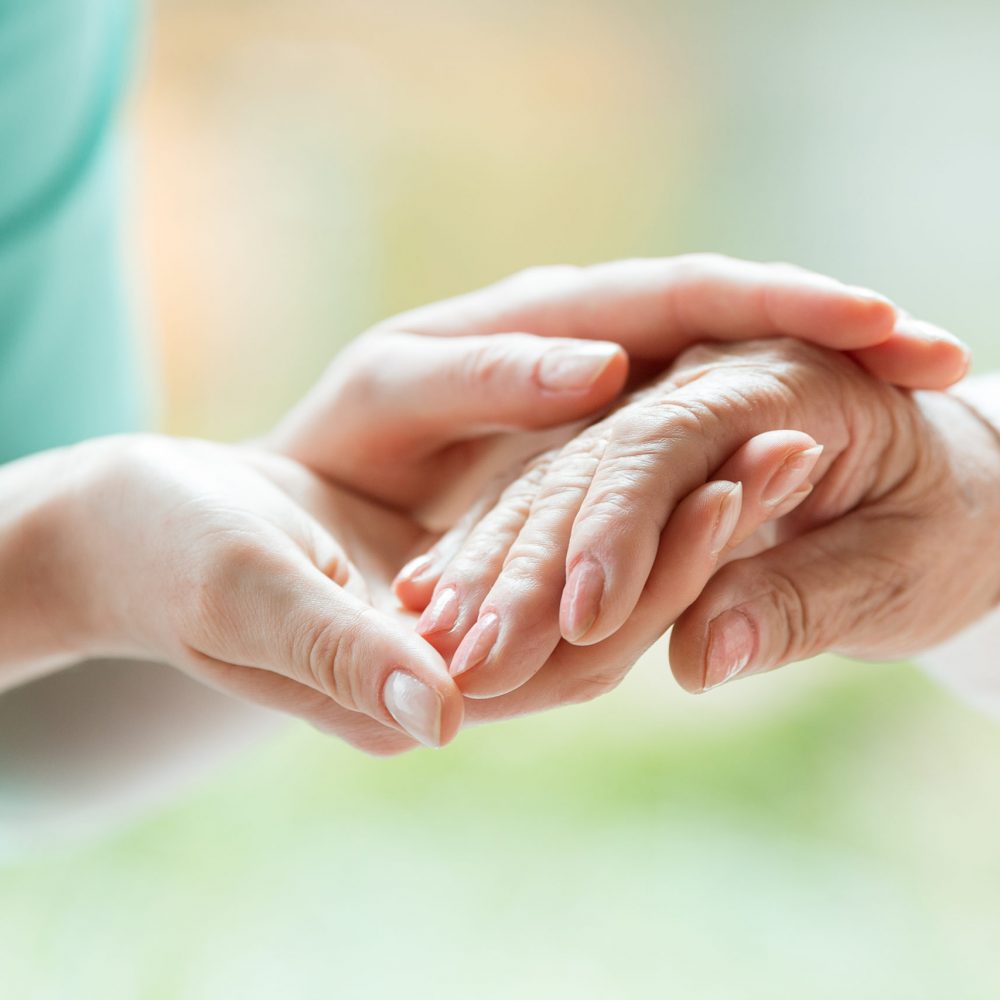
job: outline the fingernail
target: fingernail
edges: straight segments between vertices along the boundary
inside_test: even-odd
[[[605,585],[605,576],[600,564],[587,556],[577,562],[570,572],[564,589],[560,613],[562,634],[567,641],[574,642],[579,640],[590,630],[598,615]]]
[[[414,739],[428,747],[440,747],[441,740],[442,700],[435,691],[411,674],[397,669],[388,678],[383,690],[383,696],[385,707],[396,722]]]
[[[901,332],[930,344],[943,342],[959,348],[970,360],[972,355],[971,347],[954,334],[947,330],[925,321],[906,316],[899,320],[896,325],[897,332]]]
[[[447,631],[453,628],[458,617],[459,605],[457,591],[455,587],[446,587],[435,594],[431,602],[422,614],[417,623],[416,629],[418,633],[425,636],[438,632]]]
[[[815,467],[818,460],[824,449],[822,445],[817,445],[808,449],[789,456],[774,474],[762,492],[761,501],[763,506],[773,508],[782,503],[801,487]]]
[[[588,389],[598,380],[619,351],[614,345],[595,343],[568,347],[559,347],[548,350],[539,360],[536,367],[536,379],[543,389],[556,392],[579,391]]]
[[[707,691],[729,681],[745,670],[753,656],[756,642],[756,632],[748,617],[741,611],[729,610],[713,619],[708,628],[708,642],[703,690]]]
[[[915,319],[911,316],[906,316],[896,324],[896,332],[921,340],[928,344],[948,344],[959,349],[965,357],[966,364],[972,361],[972,349],[964,340],[947,330],[921,319]]]
[[[451,676],[458,676],[478,665],[487,658],[495,643],[499,633],[499,618],[495,613],[489,612],[482,616],[464,638],[456,652],[450,667]]]
[[[770,518],[775,519],[781,517],[797,508],[812,493],[814,488],[811,483],[807,483],[804,487],[794,492],[787,497],[785,501],[772,508],[770,512]]]
[[[722,502],[716,525],[714,529],[710,546],[711,555],[717,556],[732,538],[738,523],[742,507],[743,488],[741,483],[735,483],[731,488]]]
[[[434,555],[431,551],[413,559],[404,565],[395,578],[396,582],[409,581],[414,581],[429,570],[434,562]]]

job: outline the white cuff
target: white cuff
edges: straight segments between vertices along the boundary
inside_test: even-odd
[[[982,712],[1000,720],[1000,609],[996,609],[971,627],[939,646],[915,658],[925,672],[961,699]]]

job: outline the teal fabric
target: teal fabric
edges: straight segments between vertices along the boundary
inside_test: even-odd
[[[144,423],[142,370],[132,334],[128,271],[122,225],[121,153],[114,133],[131,65],[137,13],[130,0],[0,0],[0,461],[97,435],[138,428]]]

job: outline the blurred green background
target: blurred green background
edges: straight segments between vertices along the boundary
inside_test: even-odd
[[[972,0],[927,6],[904,2],[539,0],[164,0],[153,7],[145,63],[128,124],[136,140],[137,214],[149,264],[148,310],[163,349],[164,425],[173,431],[232,439],[262,430],[309,385],[340,344],[389,312],[484,283],[527,264],[711,249],[758,259],[789,259],[877,289],[971,341],[982,369],[1000,365],[992,299],[1000,284],[1000,125],[1000,5]],[[449,750],[375,762],[295,726],[172,806],[110,837],[42,854],[0,871],[0,997],[162,1000],[358,997],[482,997],[880,998],[972,1000],[1000,997],[1000,727],[961,708],[907,665],[867,667],[826,658],[697,699],[677,693],[658,647],[614,695],[591,705],[462,735]]]

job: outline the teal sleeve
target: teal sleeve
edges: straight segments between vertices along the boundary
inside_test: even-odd
[[[98,435],[140,428],[145,422],[143,367],[134,342],[122,210],[121,159],[115,132],[118,112],[129,74],[136,24],[135,6],[125,0],[0,0],[0,413],[0,461]]]

